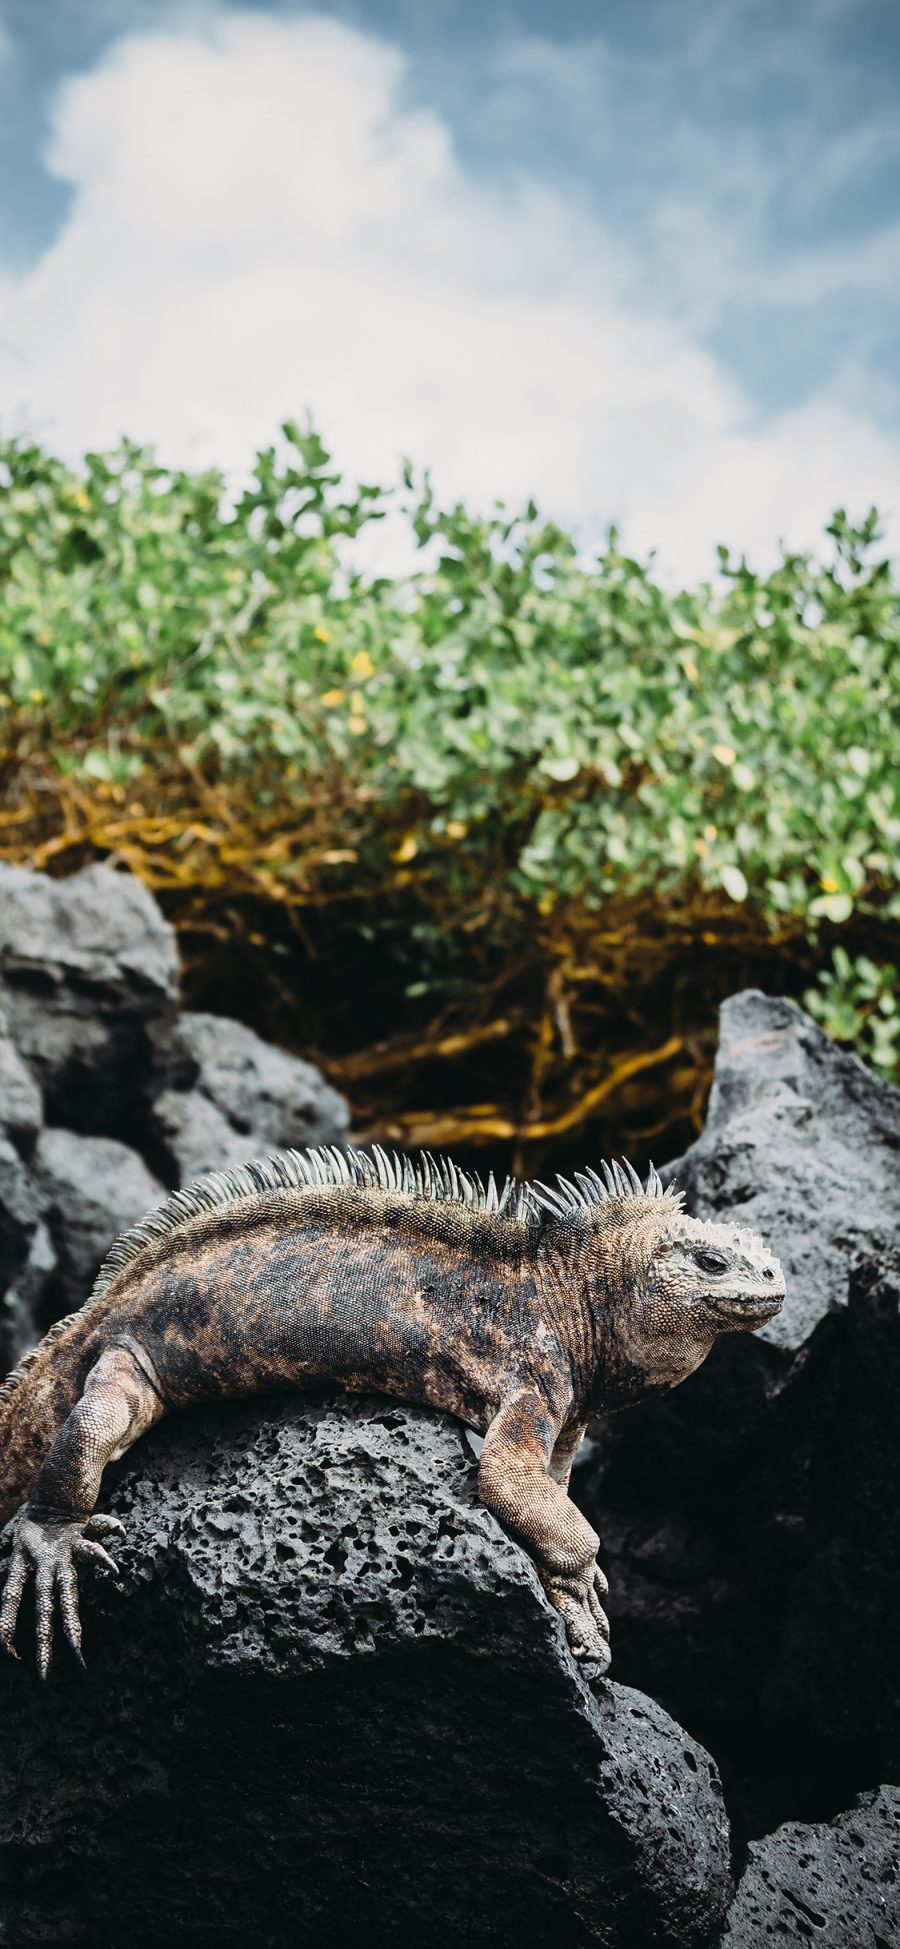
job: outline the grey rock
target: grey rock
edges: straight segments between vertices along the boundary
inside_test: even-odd
[[[803,1347],[828,1311],[846,1304],[849,1269],[855,1258],[892,1239],[900,1244],[900,1201],[896,1195],[900,1144],[900,1091],[867,1069],[860,1060],[837,1047],[811,1019],[789,1002],[749,990],[727,1000],[721,1009],[719,1050],[704,1131],[674,1170],[690,1210],[704,1219],[730,1214],[765,1236],[784,1263],[788,1293],[783,1311],[754,1338],[786,1355]]]
[[[796,1742],[830,1746],[855,1755],[870,1777],[900,1777],[900,1667],[897,1656],[900,1573],[900,1255],[863,1262],[851,1277],[849,1310],[832,1451],[837,1466],[819,1471],[820,1488],[810,1513],[810,1555],[791,1584],[783,1635],[761,1692],[765,1718]]]
[[[58,1262],[54,1284],[55,1311],[60,1314],[81,1306],[87,1297],[95,1274],[115,1237],[165,1198],[166,1192],[137,1153],[115,1139],[85,1136],[65,1129],[44,1128],[35,1152],[36,1179]]]
[[[836,1348],[846,1307],[851,1267],[861,1257],[900,1244],[900,1205],[896,1189],[900,1128],[900,1093],[830,1041],[817,1025],[789,1002],[750,990],[723,1003],[720,1019],[720,1041],[706,1124],[695,1145],[663,1175],[676,1178],[690,1212],[701,1218],[729,1217],[761,1233],[783,1262],[788,1292],[782,1313],[754,1334],[722,1336],[697,1374],[645,1414],[644,1440],[666,1457],[666,1468],[723,1467],[752,1440],[763,1443],[779,1414],[782,1393],[807,1389],[809,1368],[830,1364],[819,1349]]]
[[[96,864],[62,881],[0,862],[0,997],[14,1045],[42,1088],[50,1119],[87,1132],[115,1130],[131,1112],[152,1063],[150,1027],[174,1023],[179,973],[175,936],[148,890],[133,877]]]
[[[0,1128],[26,1157],[30,1153],[43,1119],[42,1099],[37,1083],[19,1054],[7,1030],[5,1018],[0,1013]]]
[[[312,1065],[264,1041],[242,1023],[210,1014],[187,1012],[180,1017],[176,1046],[193,1069],[194,1085],[189,1090],[165,1089],[153,1106],[153,1128],[182,1184],[205,1171],[237,1163],[265,1150],[346,1141],[349,1125],[348,1105]]]
[[[17,1363],[21,1356],[39,1341],[47,1321],[55,1310],[47,1297],[53,1292],[57,1260],[48,1227],[42,1221],[37,1223],[28,1243],[27,1256],[0,1300],[0,1368],[4,1374]]]
[[[255,1143],[252,1135],[238,1132],[220,1109],[201,1089],[181,1090],[165,1090],[155,1099],[152,1110],[153,1130],[162,1147],[168,1172],[182,1185],[213,1169],[224,1169],[244,1163],[258,1150],[266,1147],[261,1143]]]
[[[591,1694],[568,1656],[559,1619],[546,1602],[532,1565],[475,1499],[473,1463],[457,1423],[385,1400],[289,1398],[191,1412],[156,1429],[120,1466],[108,1505],[126,1520],[119,1587],[83,1580],[87,1675],[61,1655],[46,1690],[25,1665],[0,1669],[0,1912],[9,1942],[170,1944],[205,1949],[323,1942],[489,1949],[544,1943],[566,1949],[715,1944],[731,1894],[726,1823],[714,1764],[652,1701],[615,1684]]]
[[[770,1941],[805,1949],[813,1942],[821,1949],[890,1949],[900,1941],[900,1787],[887,1786],[860,1796],[852,1807],[827,1825],[788,1824],[749,1848],[749,1862],[742,1876],[723,1940],[723,1949],[759,1949]]]
[[[884,1267],[900,1239],[900,1206],[896,1190],[900,1094],[834,1045],[792,1004],[750,992],[726,1002],[706,1129],[673,1172],[699,1217],[732,1216],[760,1231],[783,1259],[789,1287],[784,1317],[758,1334],[723,1337],[699,1372],[672,1393],[600,1427],[593,1458],[576,1477],[576,1495],[605,1542],[616,1676],[650,1690],[716,1752],[723,1764],[733,1818],[757,1832],[799,1806],[831,1806],[888,1772],[900,1745],[900,1709],[888,1641],[897,1610],[900,1491],[895,1427],[898,1374],[890,1300],[849,1302],[860,1261]],[[850,1538],[865,1527],[872,1567],[863,1578]]]
[[[32,1175],[16,1148],[0,1130],[0,1296],[0,1364],[4,1373],[13,1364],[22,1350],[22,1340],[29,1340],[31,1322],[19,1288],[27,1278],[27,1270],[43,1212],[42,1200]]]

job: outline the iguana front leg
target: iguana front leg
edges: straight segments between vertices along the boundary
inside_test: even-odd
[[[81,1660],[81,1640],[76,1563],[89,1562],[116,1575],[116,1565],[95,1537],[123,1529],[117,1518],[93,1515],[104,1467],[119,1456],[164,1412],[164,1403],[128,1350],[113,1348],[101,1356],[87,1378],[83,1394],[63,1426],[35,1480],[30,1497],[13,1521],[14,1544],[0,1611],[0,1643],[15,1657],[14,1635],[23,1592],[31,1573],[35,1574],[37,1660],[41,1677],[47,1677],[52,1659],[55,1602],[59,1604],[64,1633],[75,1655]]]
[[[486,1432],[479,1469],[478,1486],[480,1499],[534,1554],[546,1593],[563,1618],[571,1651],[589,1676],[599,1676],[610,1663],[609,1626],[599,1600],[608,1587],[596,1560],[599,1538],[568,1497],[562,1482],[554,1477],[558,1470],[567,1479],[577,1441],[562,1435],[537,1392],[528,1389],[503,1404]]]
[[[554,1445],[548,1471],[552,1477],[568,1493],[573,1463],[584,1438],[587,1422],[579,1422],[559,1435]]]

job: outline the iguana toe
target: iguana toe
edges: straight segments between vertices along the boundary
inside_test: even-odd
[[[563,1617],[571,1653],[587,1676],[599,1676],[610,1664],[609,1625],[597,1594],[598,1588],[606,1589],[606,1581],[596,1565],[591,1565],[586,1571],[569,1576],[548,1575],[542,1578],[549,1600]]]
[[[41,1521],[27,1513],[27,1507],[21,1511],[14,1528],[14,1545],[0,1608],[0,1642],[11,1656],[18,1656],[13,1643],[22,1597],[29,1578],[34,1573],[37,1665],[40,1676],[46,1680],[52,1665],[55,1617],[58,1608],[64,1636],[78,1662],[83,1665],[76,1562],[88,1562],[110,1575],[117,1576],[117,1566],[100,1543],[89,1540],[84,1530],[103,1526],[103,1533],[123,1528],[116,1518],[93,1518],[83,1523]]]
[[[83,1526],[83,1534],[88,1537],[97,1537],[119,1535],[125,1535],[125,1525],[119,1518],[113,1515],[94,1512],[85,1522]]]

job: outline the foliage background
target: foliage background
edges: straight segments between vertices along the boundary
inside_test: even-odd
[[[611,539],[591,563],[532,506],[482,517],[436,506],[427,479],[347,488],[316,433],[289,422],[236,500],[217,473],[169,471],[132,444],[72,469],[28,440],[0,444],[0,854],[63,874],[96,856],[125,864],[151,884],[182,933],[189,1000],[229,1011],[317,1059],[352,1097],[357,1127],[405,1143],[479,1147],[531,1170],[544,1154],[599,1148],[665,1156],[689,1138],[701,1119],[720,997],[748,980],[803,999],[826,1027],[889,1076],[900,1075],[900,1020],[893,995],[900,940],[898,736],[900,593],[872,513],[858,526],[836,513],[818,560],[788,554],[768,576],[722,552],[711,584],[671,591]],[[409,523],[422,553],[404,580],[380,579],[352,566],[354,539],[388,510]]]

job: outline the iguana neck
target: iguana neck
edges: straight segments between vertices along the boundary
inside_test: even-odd
[[[702,1332],[690,1338],[648,1333],[645,1309],[631,1254],[623,1254],[621,1233],[596,1231],[584,1236],[556,1226],[548,1228],[537,1255],[541,1288],[548,1316],[552,1318],[570,1363],[577,1411],[594,1416],[616,1412],[677,1385],[705,1361],[716,1335]]]

